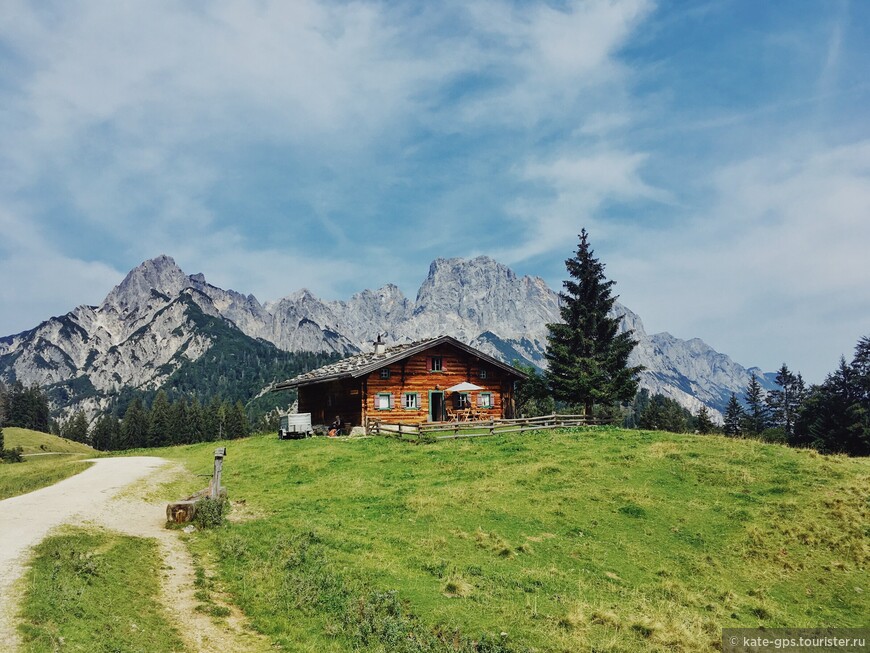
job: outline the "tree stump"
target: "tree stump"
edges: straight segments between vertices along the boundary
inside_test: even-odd
[[[167,521],[177,523],[183,523],[192,521],[195,513],[195,509],[196,501],[186,500],[168,504],[166,511]]]

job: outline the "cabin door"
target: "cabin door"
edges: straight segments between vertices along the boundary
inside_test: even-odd
[[[429,391],[429,421],[433,422],[444,421],[445,417],[444,393],[439,391]]]

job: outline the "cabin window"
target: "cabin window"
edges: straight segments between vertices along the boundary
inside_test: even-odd
[[[470,401],[470,397],[468,393],[456,393],[455,396],[456,407],[460,409],[469,408],[471,405]]]
[[[488,372],[486,368],[480,368],[479,371],[479,378],[482,379],[487,379],[488,377]]]
[[[408,393],[404,393],[403,400],[403,408],[411,410],[419,409],[419,397],[418,393],[406,392]]]
[[[478,395],[477,399],[477,403],[478,407],[483,408],[493,408],[493,402],[492,393],[488,392],[483,392]]]
[[[378,393],[375,400],[375,406],[377,410],[392,410],[392,393]]]
[[[383,379],[389,379],[391,375],[391,372],[389,368],[384,368],[380,370],[380,378]]]
[[[441,356],[434,356],[430,358],[430,371],[443,371],[443,365]]]

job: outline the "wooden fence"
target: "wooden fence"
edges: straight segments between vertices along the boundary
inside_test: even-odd
[[[513,419],[494,419],[474,421],[417,423],[390,423],[377,418],[368,418],[366,429],[368,434],[389,436],[418,441],[477,437],[511,433],[517,433],[554,428],[599,425],[609,423],[613,420],[588,418],[584,415],[572,415],[553,414],[537,417]]]

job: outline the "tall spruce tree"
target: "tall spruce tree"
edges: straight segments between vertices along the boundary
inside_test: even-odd
[[[604,264],[594,257],[588,241],[588,233],[583,228],[575,256],[564,261],[570,278],[563,282],[560,311],[563,322],[546,325],[549,330],[546,357],[549,365],[547,379],[555,399],[584,406],[585,415],[592,416],[594,404],[608,404],[630,401],[636,394],[641,366],[629,367],[627,363],[630,354],[637,343],[631,330],[619,333],[620,318],[609,315],[617,296],[611,296],[611,289],[615,282],[604,277]]]
[[[88,443],[88,421],[83,411],[78,411],[67,421],[63,432],[63,436],[71,440],[82,443]]]
[[[856,353],[850,365],[842,358],[838,369],[827,376],[822,385],[813,387],[801,407],[795,426],[795,436],[791,439],[792,444],[810,446],[824,453],[844,453],[855,456],[870,456],[870,338],[864,336],[856,347]]]
[[[91,445],[95,448],[101,451],[108,451],[118,449],[119,447],[120,425],[116,417],[110,413],[104,413],[98,417],[91,431]]]
[[[701,406],[695,420],[697,432],[701,434],[707,434],[711,433],[715,430],[716,426],[712,420],[708,408],[705,406]]]
[[[124,449],[148,446],[149,419],[140,399],[136,397],[129,403],[125,412],[121,427],[121,437],[117,448]]]
[[[169,442],[172,444],[185,444],[195,442],[190,432],[190,427],[188,415],[188,407],[185,397],[180,397],[171,403],[169,412],[170,434]]]
[[[744,396],[747,408],[746,410],[745,431],[751,435],[759,435],[764,431],[767,426],[768,418],[768,410],[764,400],[764,392],[758,380],[757,376],[753,374]]]
[[[172,427],[170,413],[170,407],[168,397],[165,391],[161,389],[156,395],[150,411],[150,421],[148,435],[148,447],[160,446],[172,443]]]
[[[198,398],[194,397],[188,412],[188,418],[191,437],[191,442],[201,442],[206,440],[203,408]]]
[[[736,397],[735,393],[732,393],[727,406],[724,418],[723,431],[725,435],[735,437],[742,434],[744,423],[746,419],[746,414]]]
[[[777,373],[775,380],[780,389],[770,391],[765,400],[770,416],[770,421],[773,426],[783,430],[788,440],[794,437],[794,427],[800,407],[805,397],[806,391],[805,385],[801,375],[792,373],[784,363]]]

